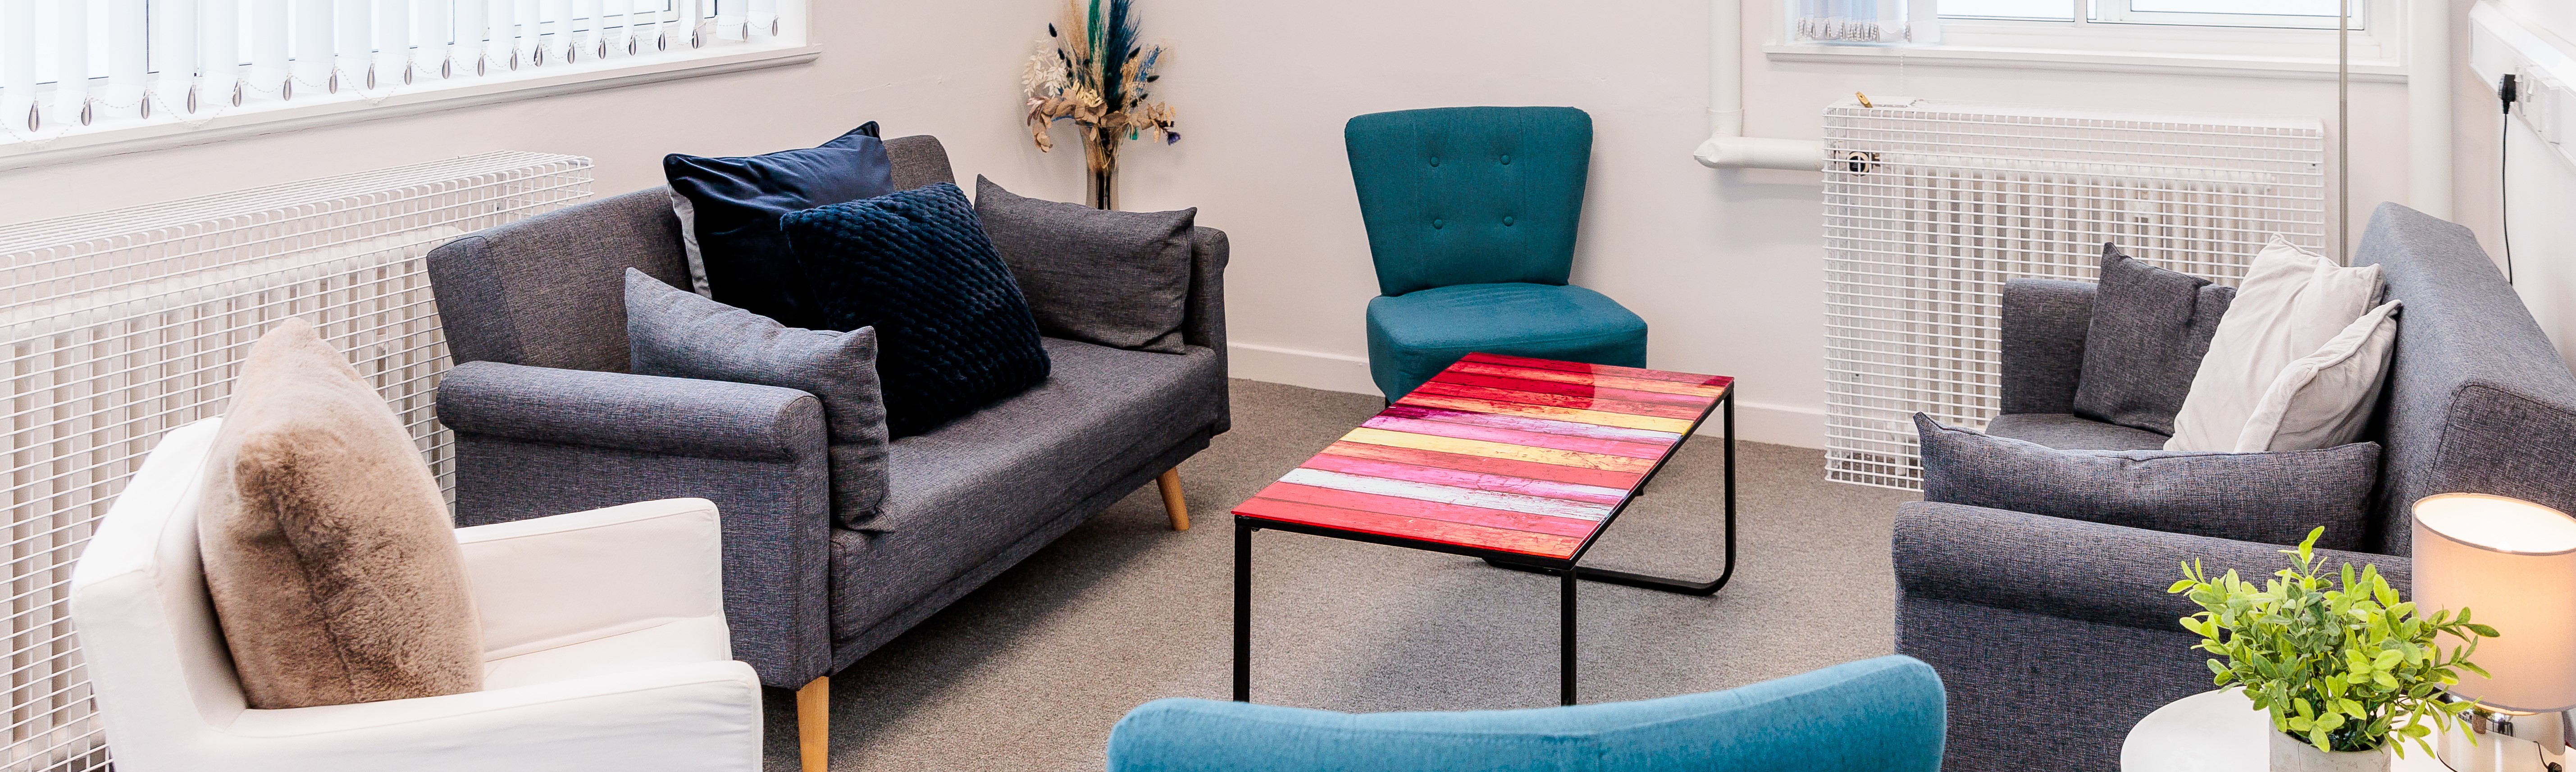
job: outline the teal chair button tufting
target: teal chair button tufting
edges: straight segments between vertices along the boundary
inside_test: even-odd
[[[1514,221],[1513,217],[1507,215],[1502,218],[1502,224],[1508,227],[1509,226],[1513,225]]]
[[[1506,154],[1501,156],[1500,161],[1502,165],[1508,165],[1511,163],[1511,159],[1510,155]]]
[[[1436,156],[1434,156],[1429,158],[1429,165],[1435,167],[1439,166],[1441,160]]]
[[[1444,221],[1439,219],[1434,219],[1431,226],[1435,229],[1440,229],[1444,227]]]

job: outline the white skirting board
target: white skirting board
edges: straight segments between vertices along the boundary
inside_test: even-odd
[[[1334,391],[1381,396],[1370,376],[1366,357],[1296,349],[1261,344],[1229,342],[1229,369],[1232,377]],[[1746,401],[1737,403],[1736,417],[1743,440],[1808,448],[1823,448],[1825,419],[1823,408]],[[1720,434],[1719,422],[1714,417],[1702,430],[1702,434]]]

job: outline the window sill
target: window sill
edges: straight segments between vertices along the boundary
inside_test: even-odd
[[[1777,62],[1859,63],[2008,69],[2144,73],[2310,80],[2334,80],[2337,63],[2331,59],[2089,51],[1936,45],[1911,47],[1810,44],[1764,45],[1765,58]],[[2353,82],[2403,83],[2407,79],[2404,67],[2395,61],[2354,61],[2350,72]]]
[[[822,46],[783,41],[772,45],[740,48],[705,57],[610,67],[567,67],[553,73],[538,71],[521,78],[477,80],[452,87],[390,95],[375,102],[354,90],[267,109],[217,117],[198,125],[158,124],[70,135],[38,144],[19,142],[0,144],[0,171],[30,168],[107,156],[217,142],[236,138],[399,117],[471,106],[510,102],[720,74],[801,64],[820,57]]]

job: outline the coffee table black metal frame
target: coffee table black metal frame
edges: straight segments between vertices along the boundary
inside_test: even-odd
[[[1633,492],[1616,505],[1568,559],[1556,560],[1503,551],[1235,515],[1235,543],[1233,700],[1249,702],[1251,618],[1251,556],[1253,531],[1269,529],[1480,558],[1494,566],[1561,577],[1560,679],[1561,705],[1577,705],[1576,638],[1577,578],[1696,596],[1710,596],[1727,584],[1735,568],[1736,534],[1736,436],[1733,414],[1735,387],[1731,380],[1721,397],[1692,421],[1691,426],[1640,480]],[[1694,581],[1582,566],[1578,563],[1629,504],[1640,498],[1661,468],[1674,457],[1713,411],[1720,414],[1724,431],[1724,567],[1713,580]]]

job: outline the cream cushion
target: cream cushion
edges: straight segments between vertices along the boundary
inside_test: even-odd
[[[2175,431],[2163,448],[2169,451],[2234,452],[2257,408],[2280,374],[2292,364],[2313,354],[2371,308],[2382,286],[2378,266],[2344,267],[2275,236],[2253,261],[2235,299],[2221,319],[2174,422]]]
[[[245,360],[208,459],[198,534],[208,591],[248,705],[257,709],[301,708],[478,692],[483,686],[483,648],[471,586],[442,495],[412,438],[377,392],[304,319],[287,318],[260,339]]]
[[[2360,437],[2379,398],[2396,333],[2398,301],[2388,302],[2364,314],[2314,353],[2285,367],[2257,405],[2233,450],[2242,453],[2321,449],[2354,442]]]

